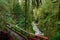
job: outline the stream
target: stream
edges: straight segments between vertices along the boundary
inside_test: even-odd
[[[33,22],[32,21],[33,30],[35,31],[35,35],[42,35],[43,37],[44,33],[41,32],[38,28],[37,23]]]

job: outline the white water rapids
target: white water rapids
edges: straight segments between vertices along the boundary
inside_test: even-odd
[[[32,22],[33,30],[35,31],[35,35],[42,35],[43,37],[44,33],[41,32],[38,28],[37,24],[34,22]]]

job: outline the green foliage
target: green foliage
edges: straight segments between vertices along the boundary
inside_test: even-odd
[[[53,37],[52,36],[50,40],[60,40],[60,33],[58,32],[56,32]]]
[[[34,34],[33,28],[33,29],[31,24],[33,21],[38,21],[38,27],[41,31],[43,31],[44,34],[50,38],[50,40],[59,40],[60,37],[60,33],[59,32],[60,32],[60,21],[58,17],[60,17],[59,14],[60,14],[60,11],[59,10],[60,10],[59,5],[60,5],[60,1],[57,0],[21,0],[21,2],[19,3],[18,0],[0,0],[0,29],[4,29],[4,27],[6,27],[6,24],[5,23],[12,24],[12,29],[14,29],[15,31],[20,33],[21,32],[21,34],[25,35],[25,36],[30,36],[30,34],[27,33],[25,34],[25,32],[22,32],[20,31],[20,28],[26,31],[26,32],[33,33]],[[18,25],[19,28],[16,28],[16,25]],[[52,34],[52,33],[54,33]],[[59,9],[59,10],[58,10]]]

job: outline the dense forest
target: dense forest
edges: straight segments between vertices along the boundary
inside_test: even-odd
[[[0,30],[6,30],[8,26],[9,27],[11,27],[9,28],[19,33],[25,37],[32,36],[30,37],[34,37],[34,33],[35,33],[33,29],[32,22],[35,21],[36,21],[38,25],[37,25],[40,31],[41,30],[44,34],[44,35],[48,37],[49,39],[50,40],[60,40],[60,0],[0,0]]]

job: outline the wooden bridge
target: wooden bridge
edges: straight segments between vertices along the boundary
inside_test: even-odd
[[[48,40],[48,37],[43,36],[33,35],[36,37],[32,38],[34,37],[27,37],[21,34],[19,33],[21,32],[16,32],[15,30],[8,27],[7,26],[8,33],[9,31],[11,35],[15,35],[18,39],[19,40]]]
[[[48,40],[48,38],[44,36],[37,36],[37,34],[34,38],[32,37],[26,37],[15,31],[7,27],[6,30],[0,31],[0,34],[2,32],[10,34],[14,39],[15,40],[15,37],[19,38],[17,39],[20,40]],[[13,40],[12,37],[11,40]]]

